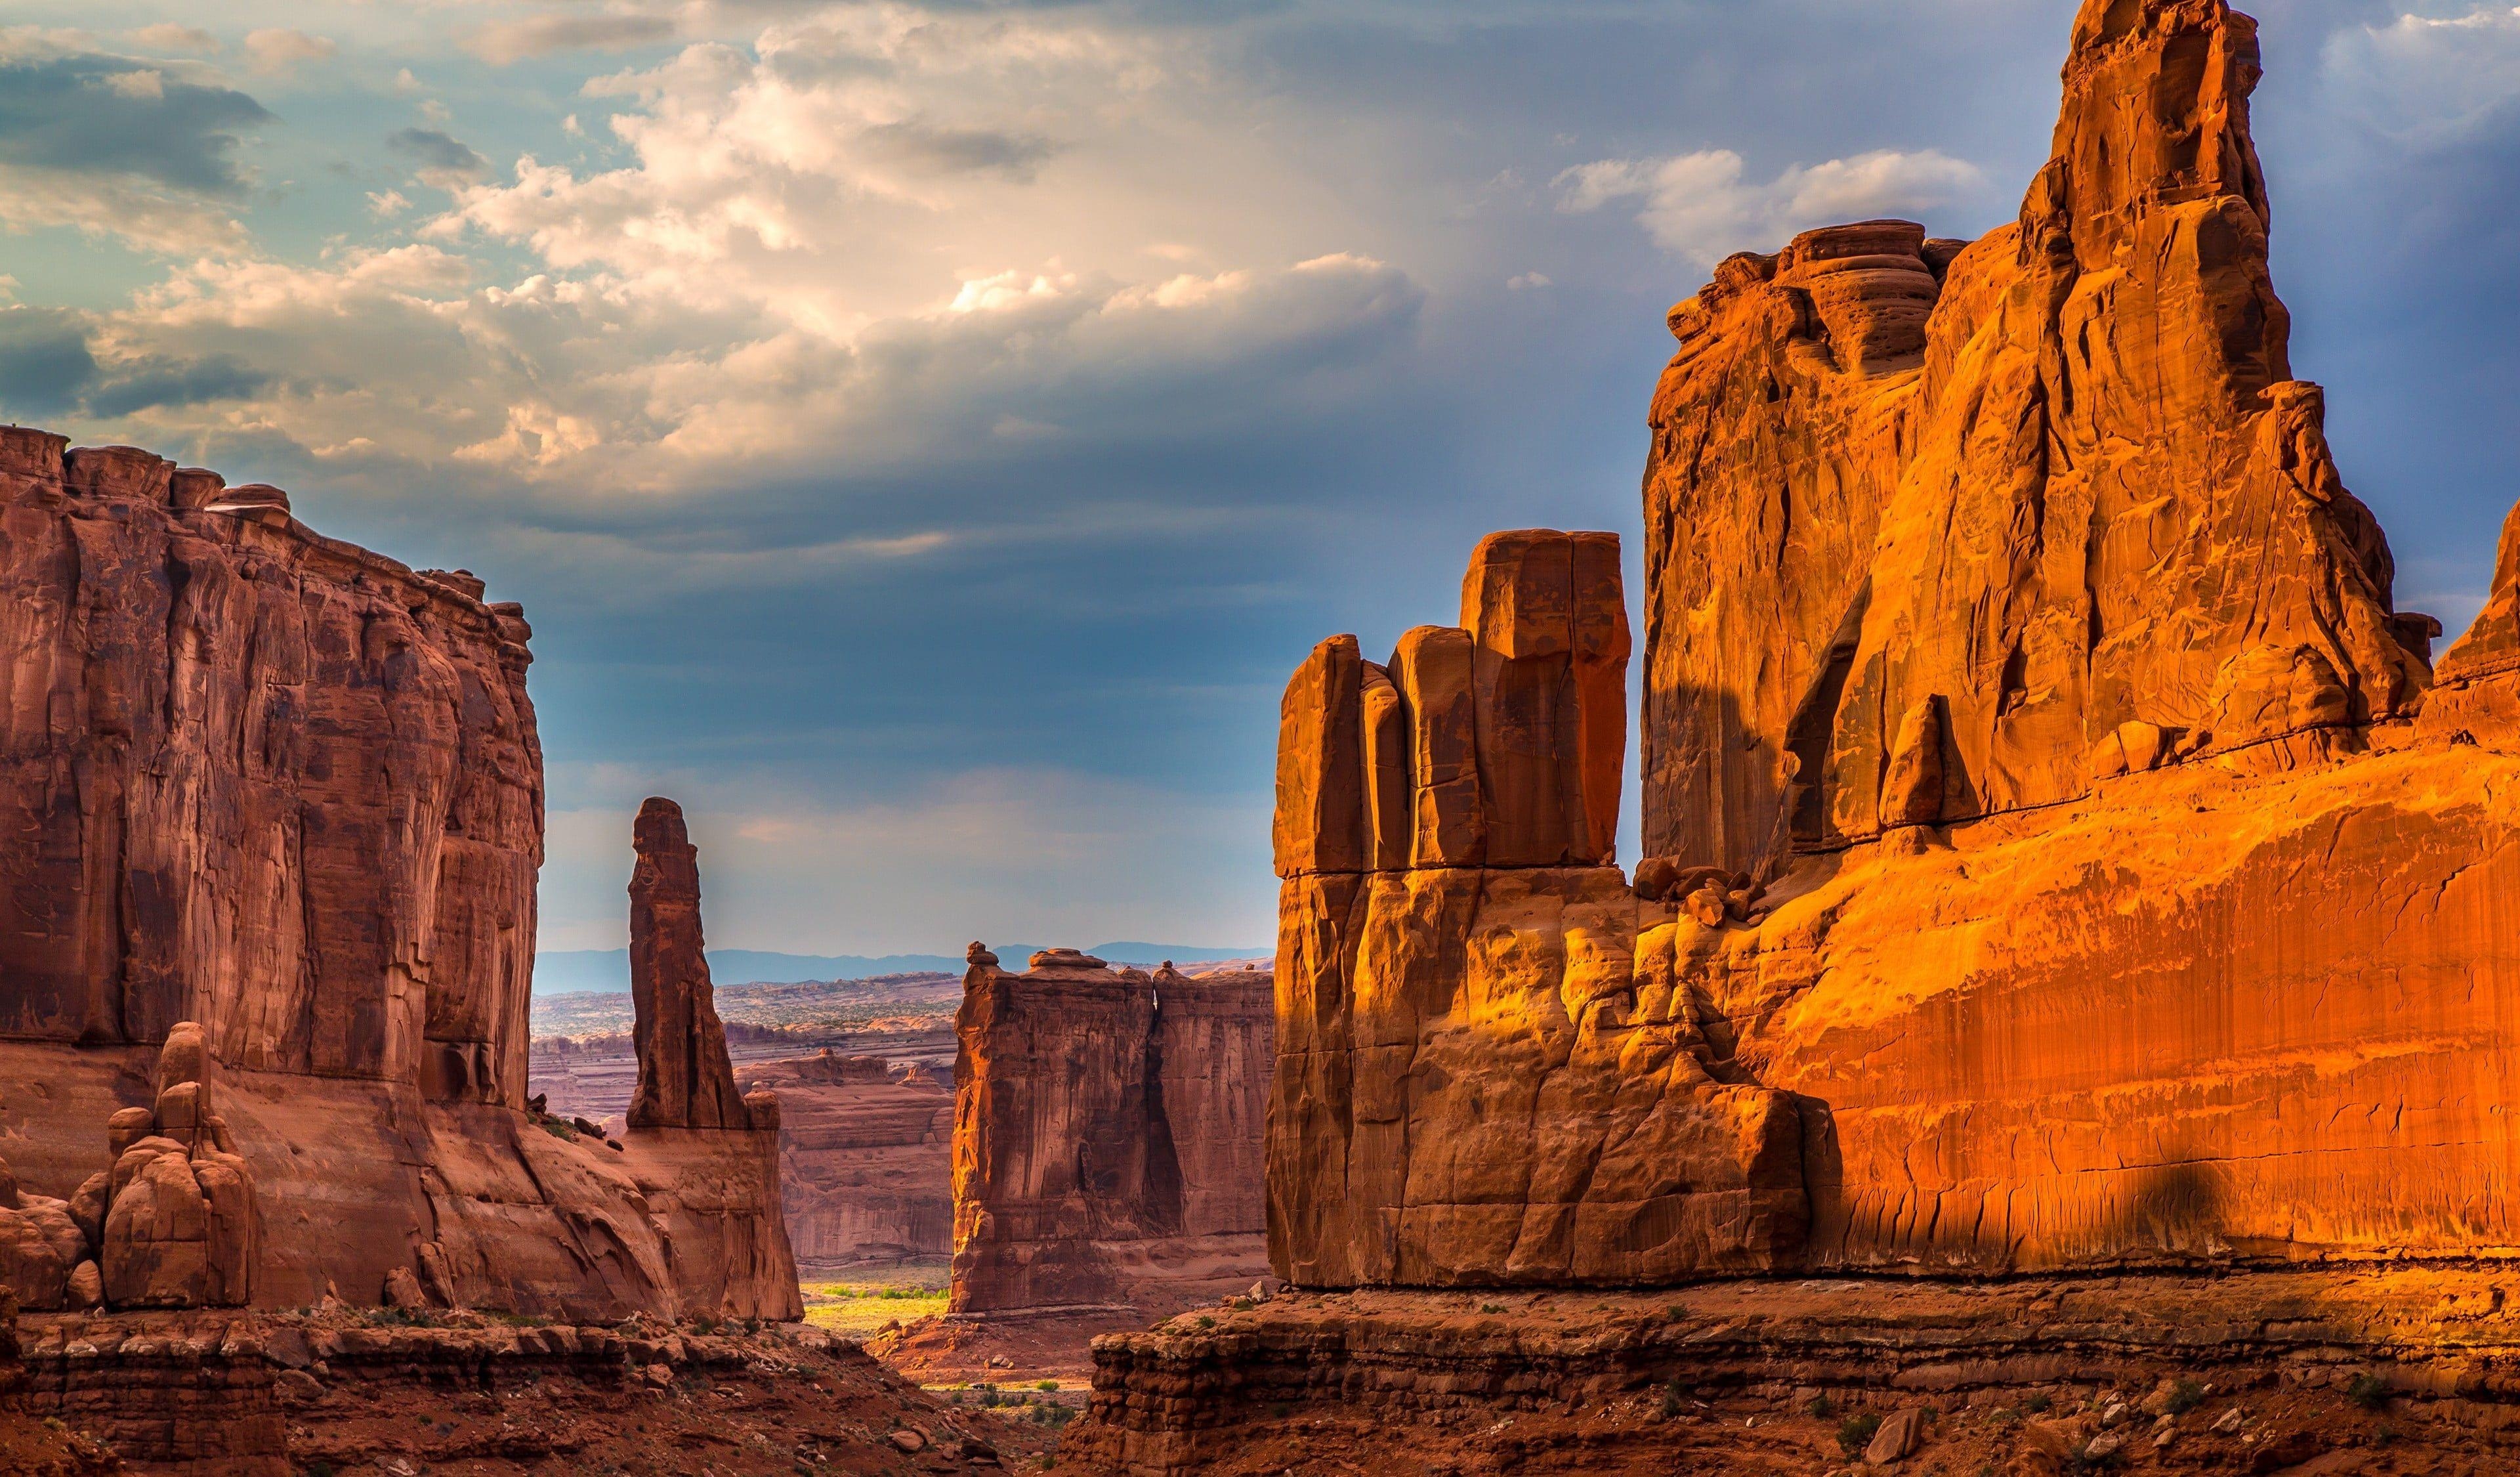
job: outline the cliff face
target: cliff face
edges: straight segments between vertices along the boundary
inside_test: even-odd
[[[1278,1063],[1269,1182],[1272,1256],[1282,1276],[1308,1284],[1631,1280],[1722,1268],[1759,1269],[1798,1244],[1802,1228],[1799,1119],[1782,1093],[1715,1082],[1702,1060],[1707,1046],[1685,1017],[1630,1027],[1641,930],[1667,923],[1677,904],[1642,900],[1612,865],[1629,636],[1614,535],[1535,531],[1491,536],[1471,559],[1461,627],[1411,630],[1386,668],[1360,662],[1352,636],[1324,642],[1294,678],[1282,713],[1279,853],[1282,875]],[[1414,808],[1372,804],[1381,794],[1413,796]]]
[[[796,1258],[808,1264],[895,1261],[949,1256],[953,1248],[952,1154],[955,1095],[923,1070],[906,1081],[891,1076],[882,1057],[842,1057],[826,1052],[803,1058],[745,1067],[748,1080],[776,1094],[781,1108],[781,1177],[786,1223]]]
[[[1019,975],[1000,969],[995,955],[974,946],[958,1026],[953,1178],[954,1218],[953,1312],[968,1314],[1105,1307],[1246,1285],[1266,1269],[1261,1215],[1262,1148],[1272,1043],[1269,977],[1247,972],[1192,980],[1173,971],[1113,970],[1072,950],[1044,951]]]
[[[224,1229],[251,1247],[250,1267],[210,1279],[210,1299],[304,1307],[327,1293],[374,1301],[397,1278],[438,1303],[596,1315],[695,1306],[748,1312],[792,1305],[776,1264],[702,1249],[761,1241],[742,1228],[776,1223],[775,1165],[748,1133],[613,1152],[555,1139],[522,1113],[542,785],[520,609],[482,603],[482,583],[465,573],[416,572],[299,524],[278,488],[237,487],[132,448],[67,448],[62,437],[0,427],[0,820],[17,840],[0,867],[0,1145],[26,1198],[67,1204],[134,1147],[117,1115],[138,1114],[185,1154],[160,1156],[122,1243],[190,1257],[205,1230],[185,1206],[225,1193],[228,1152],[250,1168],[250,1215]],[[198,1023],[197,1100],[167,1101],[159,1081],[177,1023]],[[206,1153],[194,1139],[211,1085],[224,1141]],[[170,1297],[139,1271],[139,1301]],[[42,1288],[30,1307],[80,1295]],[[194,1198],[173,1180],[189,1163]]]
[[[99,1046],[155,1043],[180,1018],[204,1022],[220,1058],[250,1069],[411,1085],[434,1100],[519,1104],[541,837],[541,760],[524,680],[528,629],[517,605],[483,605],[480,582],[464,573],[417,572],[305,529],[275,488],[223,488],[218,478],[126,447],[67,449],[64,438],[5,427],[0,441],[0,660],[15,697],[0,707],[0,820],[20,841],[0,862],[13,926],[0,931],[0,1037]]]
[[[2267,202],[2247,129],[2255,26],[2215,0],[2090,0],[2076,25],[2054,151],[2014,224],[1965,246],[1891,221],[1807,233],[1775,256],[1735,256],[1670,320],[1680,346],[1650,410],[1643,858],[1634,876],[1379,843],[1399,825],[1380,796],[1446,791],[1454,708],[1326,643],[1294,677],[1283,714],[1280,778],[1281,1058],[1269,1189],[1281,1270],[1313,1284],[1598,1284],[1779,1267],[1991,1271],[2399,1255],[2478,1256],[2520,1244],[2520,1208],[2506,1192],[2520,974],[2501,901],[2520,881],[2520,559],[2507,532],[2492,602],[2430,684],[2431,619],[2393,611],[2386,540],[2342,485],[2319,431],[2320,392],[2288,376],[2285,315],[2266,273]],[[1561,722],[1553,774],[1593,774]],[[1515,780],[1558,808],[1561,780]]]
[[[2074,800],[2127,764],[2123,733],[2138,734],[2140,754],[2237,755],[2274,768],[2358,748],[2364,724],[2409,715],[2425,686],[2428,620],[2392,615],[2387,545],[2366,510],[2345,490],[2321,434],[2321,392],[2289,377],[2287,315],[2266,270],[2269,207],[2247,122],[2259,69],[2255,23],[2213,0],[2092,3],[2077,23],[2052,153],[2013,224],[1962,249],[1897,221],[1808,232],[1776,256],[1736,255],[1670,318],[1681,346],[1655,392],[1646,485],[1648,609],[1644,852],[1686,863],[1755,869],[1787,848],[1834,848],[1909,821],[1968,819]],[[1941,763],[1932,793],[1890,796],[1903,730]]]

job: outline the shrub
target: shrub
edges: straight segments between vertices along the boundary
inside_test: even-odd
[[[1673,1379],[1662,1388],[1659,1409],[1660,1417],[1666,1420],[1676,1418],[1686,1412],[1687,1394],[1679,1380]]]
[[[1847,1416],[1841,1423],[1837,1433],[1837,1439],[1842,1451],[1851,1456],[1860,1454],[1869,1444],[1881,1424],[1881,1416],[1871,1412],[1858,1412]]]
[[[2052,1408],[2051,1398],[2045,1392],[2034,1392],[2023,1403],[2024,1408],[2033,1414],[2044,1414]]]
[[[1048,1392],[1056,1392],[1058,1388],[1058,1382],[1055,1379],[1044,1379],[1037,1382],[1035,1386],[1037,1390]]]
[[[1196,1320],[1197,1326],[1201,1329],[1210,1329],[1215,1326],[1216,1320],[1212,1315],[1200,1315]]]
[[[2345,1391],[2350,1402],[2366,1410],[2377,1411],[2385,1409],[2390,1402],[2390,1390],[2387,1382],[2369,1371],[2356,1375]]]
[[[1826,1420],[1834,1413],[1834,1406],[1825,1392],[1817,1395],[1810,1401],[1806,1408],[1809,1415],[1816,1419]]]

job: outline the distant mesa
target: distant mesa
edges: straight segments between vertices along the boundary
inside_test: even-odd
[[[816,955],[719,947],[706,952],[712,977],[721,985],[825,983],[913,973],[962,974],[968,961],[963,954]],[[589,950],[540,950],[533,961],[533,990],[538,996],[576,992],[626,992],[630,988],[630,957],[628,949]],[[1186,964],[1263,959],[1272,953],[1268,945],[1235,948],[1127,942],[1095,945],[1081,952],[1148,969],[1165,958]],[[1038,946],[1013,944],[999,946],[1009,958],[1026,958]]]

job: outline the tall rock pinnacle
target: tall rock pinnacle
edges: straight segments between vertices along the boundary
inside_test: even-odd
[[[1958,821],[2077,799],[2127,753],[2220,754],[2264,770],[2355,750],[2362,724],[2410,713],[2426,685],[2428,618],[2394,615],[2386,539],[2340,480],[2323,436],[2321,391],[2290,377],[2287,315],[2267,272],[2267,194],[2249,131],[2248,98],[2259,77],[2256,23],[2216,0],[2088,0],[2077,23],[2053,147],[2015,222],[1972,244],[1931,241],[1913,224],[1878,221],[1806,233],[1775,256],[1736,254],[1669,319],[1680,347],[1656,392],[1645,491],[1649,574],[1643,852],[1683,863],[1757,867],[1792,849],[1833,849],[1916,820]],[[1884,780],[1937,767],[1898,749],[1901,733],[1940,750],[1938,794],[1885,793]]]
[[[639,1081],[626,1120],[631,1128],[752,1128],[750,1112],[737,1088],[704,954],[696,848],[689,841],[682,811],[674,801],[652,797],[644,803],[635,824],[636,864],[631,882],[631,968]]]

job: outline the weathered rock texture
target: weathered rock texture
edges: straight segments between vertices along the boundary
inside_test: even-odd
[[[1560,854],[1388,847],[1389,794],[1441,791],[1452,705],[1392,675],[1384,697],[1345,637],[1316,651],[1287,693],[1280,767],[1281,1051],[1271,1159],[1273,1251],[1284,1275],[1312,1285],[1621,1283],[1778,1267],[1967,1273],[2504,1253],[2520,1244],[2520,1201],[2510,1193],[2520,968],[2506,900],[2520,893],[2520,556],[2506,535],[2493,599],[2428,692],[2431,618],[2393,611],[2386,541],[2341,484],[2318,429],[2319,395],[2285,367],[2285,315],[2266,277],[2267,201],[2247,130],[2255,24],[2213,0],[2090,0],[2077,22],[2054,152],[2015,223],[1964,248],[1892,221],[1808,233],[1776,257],[1735,256],[1671,319],[1681,346],[1655,396],[1648,481],[1644,845],[1633,884]],[[1463,836],[1533,795],[1563,817],[1565,774],[1596,795],[1581,720],[1501,799],[1475,716],[1480,793],[1436,814]]]
[[[1385,669],[1359,662],[1353,637],[1324,642],[1293,680],[1282,712],[1278,843],[1282,876],[1278,1065],[1272,1107],[1269,1219],[1273,1256],[1282,1276],[1312,1284],[1634,1280],[1772,1265],[1798,1249],[1804,1225],[1799,1116],[1790,1097],[1710,1076],[1711,1048],[1685,1010],[1674,1012],[1671,970],[1640,980],[1640,937],[1668,937],[1679,903],[1642,900],[1612,864],[1629,643],[1615,536],[1528,531],[1491,536],[1471,560],[1461,627],[1413,629]],[[1411,809],[1365,806],[1366,776],[1415,798],[1413,833],[1390,839]],[[1386,742],[1349,719],[1375,711],[1375,680],[1387,670]],[[1629,1019],[1641,989],[1667,1006],[1648,1022]]]
[[[1963,249],[1899,221],[1807,232],[1775,256],[1736,255],[1670,318],[1681,346],[1655,392],[1645,492],[1649,584],[1644,762],[1647,854],[1741,870],[1776,863],[1784,846],[1838,847],[1895,825],[2002,813],[2079,798],[2115,770],[2114,736],[2141,724],[2188,756],[2272,749],[2249,762],[2277,764],[2358,749],[2364,724],[2410,715],[2426,684],[2424,628],[2392,614],[2387,544],[2366,510],[2345,490],[2321,434],[2321,392],[2289,376],[2287,315],[2267,275],[2268,199],[2247,124],[2259,66],[2255,23],[2213,0],[2092,0],[2077,22],[2053,151],[2013,223]],[[1883,778],[1899,768],[1902,724],[1932,704],[1941,783],[1889,814]]]
[[[1765,1279],[1678,1291],[1495,1295],[1396,1292],[1286,1297],[1099,1340],[1092,1414],[1060,1443],[1065,1468],[1133,1477],[1306,1469],[1781,1477],[1885,1468],[1849,1458],[1868,1446],[1853,1418],[1871,1417],[1912,1454],[1891,1470],[2039,1477],[2110,1470],[2172,1473],[2507,1472],[2520,1446],[2520,1340],[2499,1273],[2451,1269],[2048,1279],[1968,1284]]]
[[[906,1261],[949,1256],[953,1248],[952,1156],[955,1095],[947,1085],[923,1070],[896,1077],[882,1058],[823,1054],[743,1068],[751,1083],[776,1094],[781,1112],[781,1179],[788,1231],[797,1260],[814,1265]]]
[[[995,955],[974,945],[960,1015],[955,1112],[953,1313],[979,1315],[1161,1303],[1246,1286],[1265,1272],[1262,1148],[1272,1049],[1271,980],[1255,971],[1192,978],[1172,970],[1118,970],[1069,949],[1038,952],[1021,975],[1000,969]]]
[[[0,427],[0,828],[13,838],[0,866],[0,1152],[14,1168],[19,1204],[64,1202],[75,1232],[107,1254],[92,1270],[98,1295],[152,1303],[191,1297],[302,1307],[327,1294],[376,1301],[396,1276],[436,1301],[525,1311],[771,1311],[795,1305],[785,1268],[765,1248],[776,1226],[775,1162],[751,1132],[635,1143],[626,1155],[564,1142],[527,1122],[523,1097],[542,785],[520,608],[483,603],[481,581],[463,572],[420,572],[307,530],[278,488],[239,487],[128,447],[68,449],[62,437]],[[41,1307],[89,1296],[37,1270],[20,1290]],[[32,1265],[23,1234],[0,1227],[12,1280]],[[230,1183],[229,1154],[249,1167],[250,1194]]]
[[[630,1128],[748,1129],[755,1127],[742,1094],[736,1088],[723,1027],[716,1013],[702,937],[697,849],[690,843],[680,808],[670,800],[652,797],[644,803],[635,822],[636,863],[631,881],[630,955],[639,1081],[626,1116]]]

